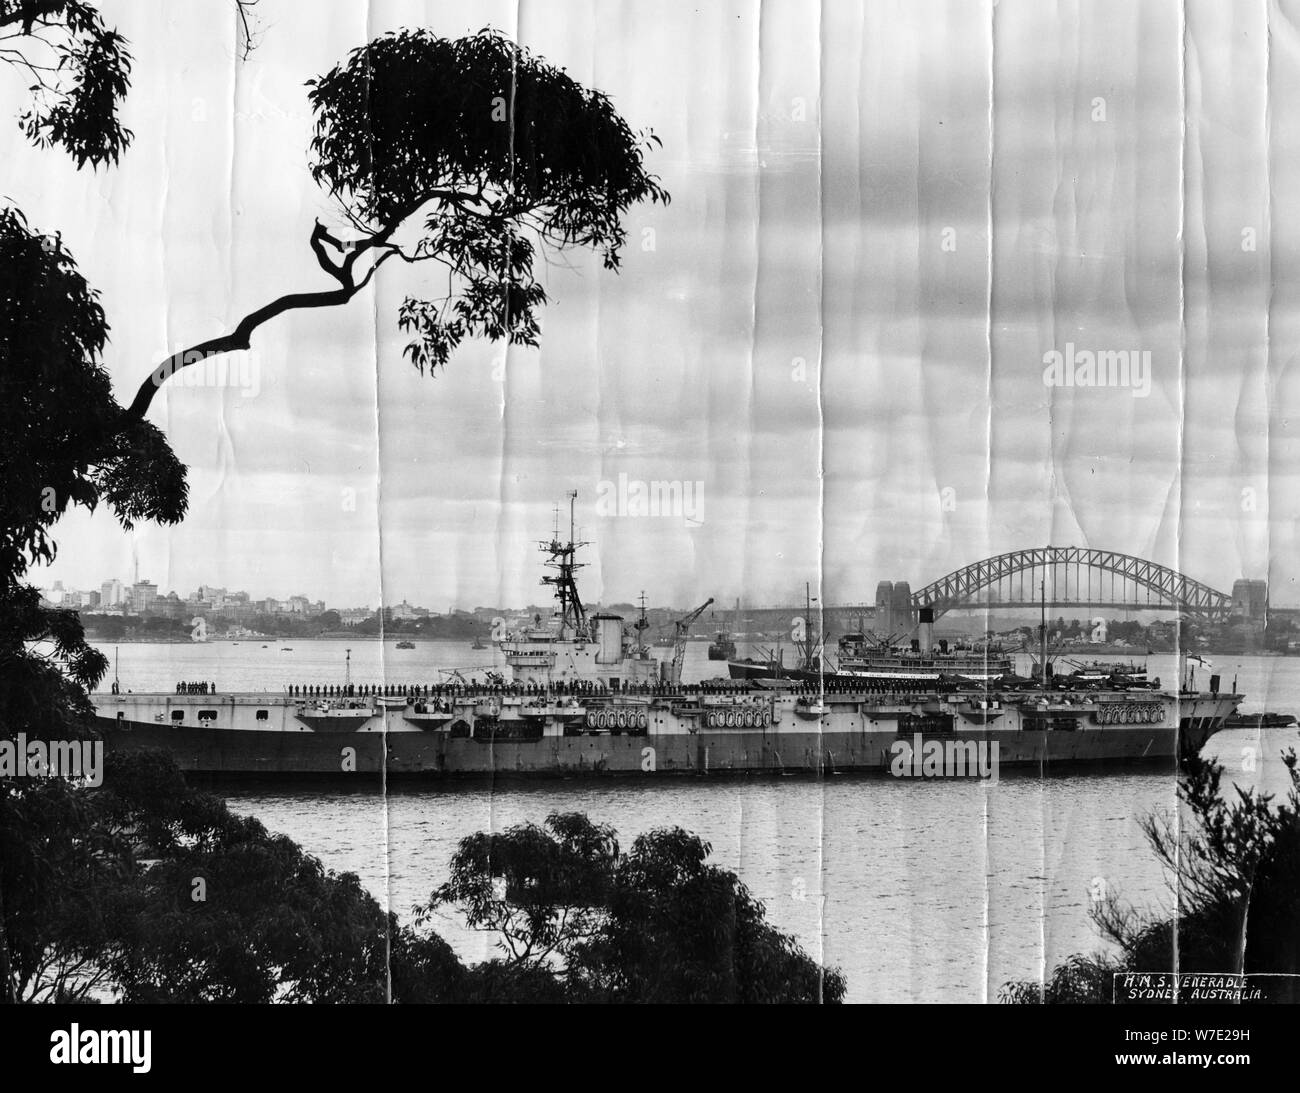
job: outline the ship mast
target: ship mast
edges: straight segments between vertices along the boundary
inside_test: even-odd
[[[646,612],[646,597],[643,589],[640,594],[640,613],[633,625],[637,635],[636,653],[641,654],[647,651],[644,639],[644,633],[649,624]]]
[[[1047,652],[1047,634],[1045,588],[1045,579],[1040,584],[1040,613],[1041,655],[1041,673],[1042,686],[1045,691],[1048,685]]]
[[[555,530],[551,541],[538,544],[540,548],[549,557],[544,566],[556,572],[542,576],[541,583],[555,588],[555,597],[560,606],[560,638],[576,636],[586,629],[586,613],[577,588],[575,572],[584,565],[575,561],[576,549],[590,544],[576,540],[575,527],[575,507],[577,491],[572,489],[568,494],[570,505],[570,530],[567,542],[560,542],[557,509]]]
[[[810,594],[810,582],[805,582],[805,638],[802,643],[798,643],[802,660],[801,668],[805,670],[812,670],[814,666],[813,660],[820,652],[820,641],[812,618],[811,603],[817,601]],[[820,658],[818,657],[818,666],[820,670]]]

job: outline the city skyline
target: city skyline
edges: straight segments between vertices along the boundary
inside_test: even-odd
[[[98,610],[130,604],[135,609],[143,591],[147,603],[172,602],[207,609],[238,605],[276,613],[312,615],[332,611],[354,614],[379,612],[380,607],[334,602],[327,597],[316,600],[301,592],[284,596],[256,596],[242,589],[231,589],[203,583],[183,598],[175,589],[163,594],[156,582],[138,578],[132,583],[109,577],[96,590],[66,588],[61,580],[39,589],[48,604]],[[397,618],[413,618],[432,615],[471,614],[493,611],[521,613],[534,611],[550,602],[543,598],[520,605],[482,604],[467,607],[451,604],[445,612],[403,600],[380,606]],[[1267,582],[1242,577],[1233,582],[1231,596],[1235,610],[1258,616],[1268,610],[1295,611],[1295,605],[1272,602]],[[838,602],[825,599],[826,609],[894,612],[907,603],[912,592],[909,582],[879,581],[873,602]],[[797,610],[810,605],[815,613],[822,608],[822,597],[811,597],[803,606],[795,598],[785,601],[736,600],[731,604],[713,602],[711,615],[729,617],[738,612],[784,609]],[[1029,604],[1001,601],[994,595],[944,609],[957,612],[1023,612]],[[1101,608],[1087,597],[1070,599],[1067,594],[1052,597],[1047,604],[1052,610],[1086,608],[1093,612]],[[1178,607],[1134,603],[1102,606],[1118,607],[1124,615],[1148,613],[1180,614]],[[589,611],[608,606],[636,611],[644,596],[633,599],[586,600]],[[686,610],[685,605],[645,601],[646,608],[657,612]]]

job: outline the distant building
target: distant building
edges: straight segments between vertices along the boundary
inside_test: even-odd
[[[137,581],[131,588],[131,602],[133,613],[142,616],[152,613],[158,594],[158,589],[155,583],[148,581]]]
[[[395,620],[409,620],[419,618],[428,618],[430,613],[427,609],[409,604],[404,600],[399,604],[387,609],[391,618]]]
[[[122,581],[117,579],[112,579],[102,583],[100,593],[100,605],[104,607],[117,607],[122,605],[124,597],[124,589]]]
[[[1268,607],[1268,584],[1266,580],[1250,579],[1242,579],[1234,582],[1232,593],[1232,602],[1231,613],[1234,618],[1261,623],[1266,622]]]
[[[172,619],[183,619],[189,616],[188,605],[185,601],[181,600],[174,591],[164,596],[156,597],[150,613],[159,616]]]

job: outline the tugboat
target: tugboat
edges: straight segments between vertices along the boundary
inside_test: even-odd
[[[709,660],[719,660],[728,661],[736,657],[737,646],[727,631],[717,631],[714,641],[709,644],[707,654]]]
[[[737,654],[736,642],[732,639],[731,633],[725,630],[716,631],[715,640],[709,645],[707,654],[709,660],[729,661],[735,659]],[[733,631],[739,614],[739,599],[737,599],[735,613],[733,617]]]

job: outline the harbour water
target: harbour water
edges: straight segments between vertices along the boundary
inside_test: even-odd
[[[1174,779],[1166,773],[1139,771],[1042,778],[1032,772],[1003,774],[996,783],[847,776],[696,780],[550,780],[534,783],[398,783],[384,793],[338,785],[232,786],[225,791],[231,806],[292,837],[334,869],[355,871],[379,901],[403,916],[443,880],[458,839],[479,830],[497,830],[559,811],[581,811],[616,828],[624,845],[655,826],[680,825],[712,843],[714,862],[735,871],[767,908],[768,920],[794,935],[807,950],[847,974],[849,1001],[991,1001],[1006,979],[1038,975],[1072,953],[1104,948],[1087,915],[1092,899],[1105,890],[1154,913],[1169,906],[1168,888],[1138,826],[1141,816],[1176,807]],[[345,642],[291,641],[103,646],[126,691],[171,690],[178,680],[209,680],[223,690],[282,690],[289,682],[343,682]],[[492,667],[496,653],[457,642],[418,642],[412,651],[369,640],[350,644],[353,682],[437,683],[445,669]],[[1300,744],[1300,733],[1293,729],[1220,732],[1206,747],[1224,761],[1227,780],[1285,794],[1288,781],[1281,750]],[[1212,657],[1225,690],[1236,676],[1245,711],[1300,712],[1300,658]],[[467,961],[492,956],[492,938],[466,930],[450,909],[439,917],[437,928]],[[705,642],[689,644],[683,678],[694,681],[722,673],[726,665],[707,661]],[[1179,678],[1175,657],[1152,656],[1149,671],[1170,686]]]

